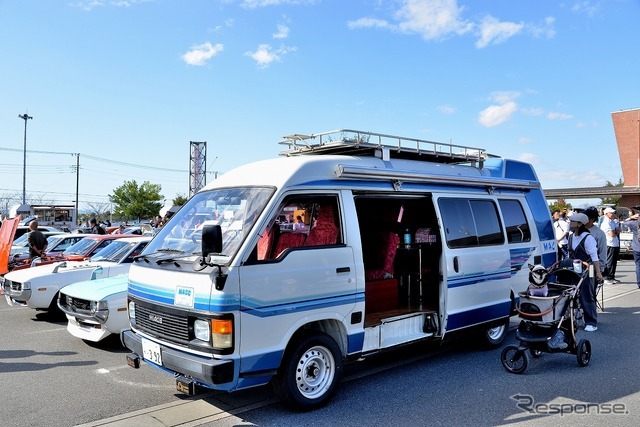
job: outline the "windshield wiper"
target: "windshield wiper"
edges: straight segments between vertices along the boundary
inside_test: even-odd
[[[139,255],[132,259],[136,262],[141,259],[145,261],[147,263],[149,263],[149,257],[158,257],[162,254],[171,253],[181,253],[185,252],[177,249],[161,248],[163,249],[159,249],[154,252],[149,254]]]

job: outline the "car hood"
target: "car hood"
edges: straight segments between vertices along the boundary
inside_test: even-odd
[[[8,272],[8,268],[9,256],[15,232],[21,218],[18,214],[16,218],[3,221],[0,230],[0,274],[4,274]]]
[[[90,301],[99,301],[105,299],[109,296],[118,293],[126,293],[128,282],[128,274],[123,274],[112,277],[93,280],[88,280],[74,283],[64,288],[63,293],[78,299],[82,299]]]
[[[85,276],[90,277],[92,272],[98,267],[102,267],[105,273],[108,272],[109,267],[114,266],[116,263],[106,262],[97,262],[79,261],[75,262],[67,261],[65,266],[65,262],[58,262],[50,264],[41,265],[26,269],[14,271],[7,274],[4,278],[17,282],[23,282],[36,279],[53,280],[53,277],[63,275],[65,278],[71,275],[82,277]]]

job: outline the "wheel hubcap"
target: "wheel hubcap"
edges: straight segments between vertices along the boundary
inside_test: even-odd
[[[301,356],[297,364],[296,373],[296,382],[298,389],[303,396],[310,399],[319,397],[325,393],[332,383],[335,375],[335,366],[333,357],[330,351],[324,347],[318,346],[309,349]]]

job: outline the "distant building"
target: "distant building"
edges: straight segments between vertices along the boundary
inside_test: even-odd
[[[614,128],[623,175],[624,187],[640,187],[640,109],[633,109],[631,110],[623,110],[611,113],[613,122]],[[630,207],[640,205],[640,193],[634,194],[623,194],[620,205]]]

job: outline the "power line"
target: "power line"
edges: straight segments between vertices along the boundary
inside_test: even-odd
[[[185,169],[180,169],[162,168],[153,166],[143,165],[125,162],[109,159],[99,157],[86,154],[78,153],[60,152],[36,150],[26,150],[27,153],[40,154],[56,155],[75,156],[79,154],[82,158],[112,164],[116,164],[130,167],[147,169],[167,172],[188,173],[189,171]],[[5,147],[0,147],[0,151],[18,152],[22,152],[22,150]]]

